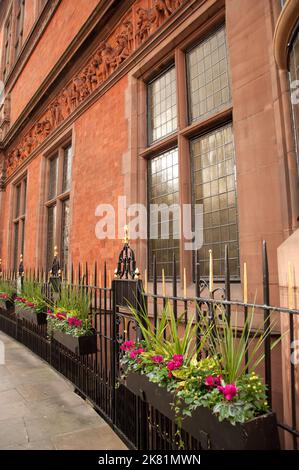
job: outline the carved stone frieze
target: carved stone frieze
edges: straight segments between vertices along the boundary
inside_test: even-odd
[[[18,167],[49,135],[56,128],[92,93],[115,72],[120,65],[155,31],[184,3],[189,0],[136,0],[132,7],[125,15],[108,38],[100,43],[85,65],[58,94],[49,105],[43,114],[21,139],[15,148],[11,149],[7,156],[6,175],[10,176]]]

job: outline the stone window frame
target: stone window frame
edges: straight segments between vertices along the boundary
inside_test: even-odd
[[[57,247],[60,259],[62,255],[63,213],[63,206],[67,200],[71,206],[72,182],[67,190],[63,190],[64,178],[64,167],[65,151],[69,146],[71,149],[72,166],[73,164],[74,154],[74,150],[72,138],[68,136],[55,146],[48,152],[44,156],[45,170],[43,179],[44,186],[43,209],[44,222],[43,227],[43,234],[42,238],[44,247],[43,250],[43,258],[44,268],[49,271],[54,253],[54,247]],[[56,212],[55,231],[53,243],[53,252],[51,257],[48,245],[48,209],[55,206],[56,206]],[[56,185],[56,193],[54,197],[49,197],[50,173],[50,161],[55,158],[57,158],[58,167]],[[61,266],[67,270],[68,270],[70,258],[68,258],[67,266]],[[69,230],[71,230],[71,221],[69,221]],[[60,263],[64,264],[62,259]]]
[[[137,129],[136,144],[136,170],[139,174],[140,180],[139,186],[135,192],[132,189],[130,197],[136,197],[139,202],[146,203],[148,191],[147,186],[147,160],[160,153],[176,146],[179,150],[179,157],[180,179],[179,185],[180,191],[180,204],[192,204],[191,167],[190,140],[216,128],[231,123],[233,126],[233,108],[232,103],[225,105],[214,114],[204,119],[190,123],[187,103],[188,101],[186,63],[186,52],[220,28],[225,25],[225,9],[223,8],[196,27],[195,22],[193,31],[187,36],[181,31],[177,35],[174,46],[159,45],[152,56],[138,66],[132,73],[135,83],[137,95],[137,103],[133,100],[134,106],[137,106],[137,112],[135,116]],[[169,66],[170,63],[175,63],[177,84],[178,128],[176,132],[149,146],[147,140],[147,117],[146,113],[147,91],[147,83]],[[194,282],[194,259],[193,252],[184,249],[185,240],[180,239],[180,267],[178,275],[182,281],[184,274],[184,267],[186,270],[186,278],[187,284]],[[139,257],[147,260],[145,265],[140,265],[142,269],[149,268],[149,256],[148,243],[141,241],[137,247]],[[241,279],[236,277],[233,282],[239,283]],[[217,280],[222,283],[225,278],[222,277]]]
[[[10,241],[11,239],[10,248],[10,264],[12,271],[17,272],[21,255],[25,257],[25,229],[26,223],[27,201],[28,179],[27,171],[12,182],[12,193],[11,216]],[[18,225],[18,236],[16,241],[15,234],[15,229]],[[19,196],[19,203],[17,207],[18,197],[17,198],[18,187],[20,191]]]

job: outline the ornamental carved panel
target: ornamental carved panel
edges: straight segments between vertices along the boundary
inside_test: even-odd
[[[101,85],[117,70],[119,66],[155,32],[183,3],[187,4],[188,0],[137,0],[121,20],[107,40],[100,42],[97,47],[84,66],[58,94],[28,132],[22,137],[17,146],[10,151],[7,158],[7,166],[6,175],[10,176],[49,135],[55,129],[72,113]]]

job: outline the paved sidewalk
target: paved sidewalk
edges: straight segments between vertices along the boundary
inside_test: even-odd
[[[41,360],[22,345],[0,332],[0,339],[5,345],[5,365],[0,365],[0,449],[22,450],[26,449],[43,450],[118,450],[127,448],[118,437],[98,414],[83,400],[74,393],[72,385],[55,372],[51,367]]]

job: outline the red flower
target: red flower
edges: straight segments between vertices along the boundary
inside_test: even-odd
[[[215,377],[211,375],[209,376],[207,376],[205,380],[205,385],[211,387],[216,387],[221,386],[222,376],[220,375]]]
[[[168,374],[168,378],[172,378],[173,376],[172,372],[170,371]]]
[[[218,390],[223,393],[224,396],[226,400],[230,401],[237,395],[238,389],[235,384],[228,384],[224,386],[218,386]]]
[[[173,355],[172,360],[168,362],[167,366],[168,370],[173,370],[177,369],[181,367],[183,363],[183,359],[184,359],[182,355]]]
[[[143,348],[138,348],[140,349],[136,349],[132,351],[131,350],[130,357],[132,359],[136,359],[136,357],[140,354],[145,351]]]
[[[81,327],[82,325],[82,320],[81,320],[76,317],[70,317],[69,319],[68,317],[68,321],[67,319],[69,325],[72,326],[77,327]]]
[[[184,359],[183,355],[173,355],[173,358],[172,358],[175,362],[179,363],[183,363],[183,359]]]
[[[151,360],[156,363],[160,363],[163,362],[163,356],[159,355],[155,355],[157,356],[153,356],[152,355]]]
[[[127,351],[132,350],[135,346],[135,342],[131,340],[130,341],[126,341],[121,345],[120,349],[123,351]]]

